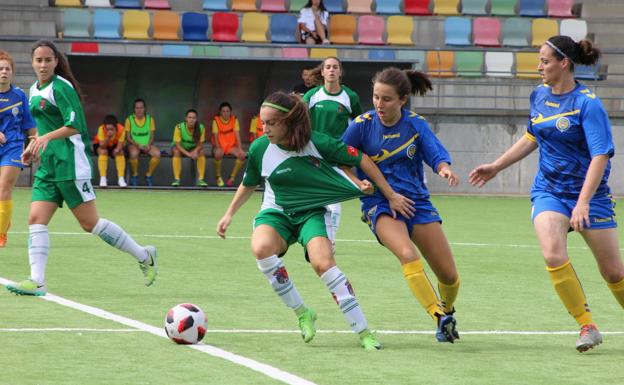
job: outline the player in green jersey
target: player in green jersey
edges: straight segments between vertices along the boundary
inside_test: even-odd
[[[260,114],[266,134],[251,144],[245,175],[229,207],[217,226],[217,234],[223,238],[236,212],[246,202],[264,178],[265,191],[261,209],[254,219],[251,247],[259,267],[283,302],[298,315],[299,324],[304,342],[310,342],[315,334],[316,313],[304,304],[279,257],[285,254],[290,244],[298,242],[305,247],[310,262],[316,273],[326,285],[354,332],[359,333],[361,345],[368,350],[380,349],[381,345],[370,331],[365,317],[358,303],[351,285],[346,277],[336,265],[331,244],[332,233],[328,229],[330,220],[325,205],[354,198],[363,195],[362,191],[373,192],[369,181],[357,179],[354,175],[333,166],[360,167],[389,199],[394,210],[407,216],[411,215],[412,201],[394,192],[370,158],[345,144],[324,134],[312,131],[306,106],[297,96],[278,92],[268,96],[262,105]]]
[[[134,256],[137,260],[148,286],[152,284],[157,274],[157,255],[155,246],[139,246],[125,231],[113,222],[99,217],[96,209],[94,188],[91,184],[92,170],[86,120],[81,103],[80,90],[65,57],[51,41],[41,40],[36,42],[32,50],[32,65],[38,79],[30,89],[30,109],[38,128],[38,136],[28,144],[22,155],[22,162],[27,164],[40,158],[40,165],[35,175],[29,217],[29,236],[28,249],[31,272],[30,278],[20,283],[7,285],[8,290],[17,294],[38,296],[46,294],[45,271],[50,247],[48,225],[57,209],[65,202],[83,229],[98,236],[107,243]]]

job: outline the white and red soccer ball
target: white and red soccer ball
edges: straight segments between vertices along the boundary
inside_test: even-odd
[[[170,339],[178,344],[195,344],[201,341],[206,333],[207,325],[207,318],[202,310],[197,305],[187,303],[177,305],[169,310],[165,318],[165,330],[167,335]]]

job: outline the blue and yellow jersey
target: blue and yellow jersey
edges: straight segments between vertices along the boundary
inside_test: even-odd
[[[539,169],[534,182],[532,193],[545,191],[552,193],[578,196],[582,188],[591,159],[598,155],[607,155],[613,157],[614,147],[609,119],[600,99],[589,89],[578,82],[575,89],[565,94],[553,94],[551,88],[546,85],[538,86],[532,93],[530,99],[530,116],[525,137],[537,143],[539,148]],[[610,172],[611,165],[609,161],[596,195],[609,193],[607,182]]]
[[[0,130],[4,135],[7,143],[14,142],[24,141],[27,130],[37,127],[30,112],[28,100],[24,92],[19,88],[11,85],[9,90],[5,93],[0,92]]]
[[[411,198],[427,198],[429,193],[424,181],[423,161],[435,171],[441,162],[451,163],[450,155],[432,131],[424,118],[416,113],[403,108],[401,118],[398,123],[390,127],[384,126],[374,110],[369,111],[355,118],[348,127],[342,138],[346,144],[361,150],[375,162],[393,189],[397,192]],[[358,169],[359,178],[367,178],[362,171]],[[375,196],[383,198],[382,192],[376,191]]]

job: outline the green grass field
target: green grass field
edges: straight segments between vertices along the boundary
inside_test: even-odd
[[[180,302],[193,302],[208,315],[209,330],[204,343],[271,366],[317,384],[622,384],[624,377],[621,361],[624,351],[624,314],[601,278],[591,254],[577,234],[570,234],[570,254],[590,302],[596,322],[604,334],[604,345],[581,355],[574,348],[577,326],[557,298],[546,273],[529,218],[530,204],[527,198],[510,198],[439,196],[432,198],[445,220],[443,225],[455,255],[462,282],[456,313],[461,340],[452,345],[435,342],[433,323],[407,289],[397,260],[376,242],[364,224],[359,221],[358,201],[343,203],[342,221],[337,243],[337,262],[352,283],[372,329],[377,329],[384,351],[363,352],[326,289],[303,258],[302,248],[294,245],[284,259],[290,275],[308,306],[317,310],[319,333],[309,345],[301,342],[295,317],[279,300],[257,268],[248,246],[252,219],[260,204],[259,193],[236,215],[225,241],[215,236],[215,226],[231,199],[232,193],[197,192],[99,191],[97,204],[101,215],[122,225],[139,243],[157,245],[160,256],[160,274],[153,287],[146,288],[134,258],[113,249],[93,235],[83,234],[67,208],[59,211],[50,225],[51,249],[46,278],[50,293],[160,328],[167,310]],[[4,290],[0,290],[0,385],[97,384],[280,384],[278,380],[223,359],[173,343],[164,338],[38,298],[15,296]],[[28,189],[16,189],[15,210],[8,246],[0,251],[0,277],[15,281],[28,276],[27,233]],[[522,335],[501,332],[528,332]]]

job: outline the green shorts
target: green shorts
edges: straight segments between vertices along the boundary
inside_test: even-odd
[[[273,209],[266,209],[259,212],[254,219],[254,229],[260,225],[268,225],[275,229],[278,233],[286,242],[288,246],[298,241],[304,248],[310,240],[316,237],[322,237],[329,238],[331,223],[331,216],[324,207],[290,215],[285,214],[284,212]]]
[[[72,209],[82,204],[90,201],[96,198],[94,190],[90,180],[49,181],[38,178],[35,178],[32,191],[32,201],[47,201],[57,203],[61,208],[63,201],[67,202],[68,207]]]

